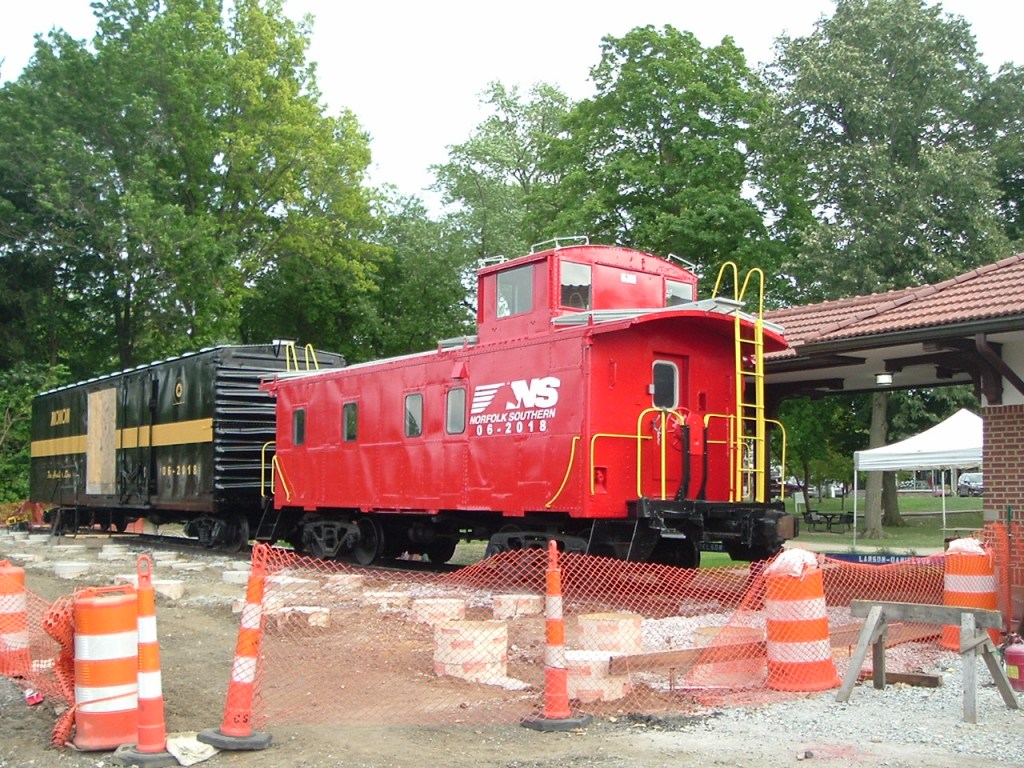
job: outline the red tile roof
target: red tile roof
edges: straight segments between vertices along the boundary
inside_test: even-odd
[[[973,270],[941,283],[766,312],[765,319],[782,326],[791,347],[907,331],[1024,315],[1024,253]]]

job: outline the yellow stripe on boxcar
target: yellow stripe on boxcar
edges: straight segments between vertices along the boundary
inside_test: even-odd
[[[211,442],[213,438],[213,422],[211,418],[206,418],[160,425],[126,428],[118,431],[116,447],[128,449],[151,445],[155,447]],[[35,458],[86,453],[86,435],[76,435],[49,439],[33,441],[31,445],[31,456]]]

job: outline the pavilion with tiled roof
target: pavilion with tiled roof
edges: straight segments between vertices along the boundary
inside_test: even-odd
[[[792,396],[876,391],[885,388],[933,387],[954,384],[973,384],[982,404],[984,426],[983,461],[985,472],[984,516],[987,525],[1013,519],[1016,541],[1024,539],[1024,260],[1024,253],[978,268],[941,283],[766,312],[765,319],[782,327],[791,347],[784,351],[765,356],[765,388],[770,404]],[[1024,551],[1017,547],[1007,565],[1013,590],[1014,618],[1019,621],[1024,603]]]
[[[765,319],[782,326],[791,348],[766,358],[766,383],[778,395],[877,390],[876,376],[890,374],[892,388],[903,388],[973,383],[988,405],[1002,404],[1006,383],[1024,399],[1024,360],[1007,357],[1002,348],[1024,338],[1024,253],[973,270],[941,283],[766,312]]]

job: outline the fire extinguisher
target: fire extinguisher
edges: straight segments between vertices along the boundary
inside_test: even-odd
[[[1001,645],[1007,676],[1013,690],[1018,691],[1024,691],[1024,640],[1016,633],[1009,633]]]

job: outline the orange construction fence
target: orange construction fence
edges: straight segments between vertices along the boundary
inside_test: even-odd
[[[219,731],[247,739],[255,728],[290,723],[518,723],[539,713],[564,714],[561,686],[556,708],[545,697],[552,667],[549,552],[537,549],[507,552],[444,574],[426,570],[368,569],[260,545],[253,549],[261,584],[238,603],[241,625],[233,682],[236,689]],[[696,570],[558,552],[563,680],[572,713],[619,714],[625,711],[695,711],[704,706],[744,705],[833,688],[846,673],[862,622],[849,613],[852,599],[944,604],[948,558],[942,554],[871,566],[806,553],[802,570],[782,578],[772,574],[778,560]],[[0,568],[0,656],[8,676],[48,697],[73,704],[75,677],[72,597],[48,604],[23,587],[12,568]],[[890,625],[890,672],[907,671],[949,658],[955,652],[940,646],[941,626]],[[996,561],[999,604],[1007,604],[1009,571],[1005,558],[1017,544],[1013,536],[995,526],[978,535]],[[55,741],[65,742],[70,725]]]
[[[261,653],[252,721],[260,726],[277,722],[400,723],[514,722],[546,710],[548,622],[545,617],[546,553],[542,549],[507,552],[449,573],[366,569],[268,548]],[[560,559],[566,684],[571,706],[591,713],[691,709],[706,704],[745,704],[839,686],[863,623],[849,614],[853,599],[943,604],[944,555],[936,555],[885,565],[863,565],[817,556],[811,577],[772,580],[768,562],[718,568],[686,569],[561,552]],[[887,662],[890,671],[908,670],[950,653],[938,645],[940,626],[896,626],[890,630],[890,644],[902,646]],[[795,640],[784,639],[796,627]]]

